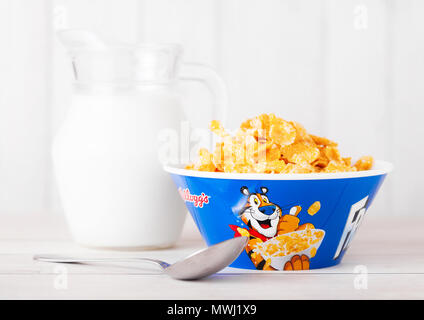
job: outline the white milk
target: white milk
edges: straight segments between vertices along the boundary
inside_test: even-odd
[[[67,219],[74,238],[80,244],[97,247],[166,247],[174,244],[180,234],[185,218],[186,211],[170,176],[163,170],[157,154],[158,146],[157,136],[162,128],[178,129],[183,116],[178,97],[164,85],[136,90],[85,92],[78,90],[73,95],[66,119],[56,137],[53,146],[53,162],[60,194]]]

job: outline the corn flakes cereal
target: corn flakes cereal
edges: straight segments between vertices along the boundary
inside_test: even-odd
[[[317,253],[317,249],[314,247],[315,248],[311,248],[310,254],[311,258],[315,257],[316,253]]]
[[[351,157],[346,157],[348,158],[342,158],[342,159],[345,164],[345,165],[350,167],[351,165]]]
[[[323,146],[333,146],[337,147],[338,145],[338,144],[326,138],[317,136],[310,134],[310,136],[314,142],[318,145]]]
[[[216,120],[213,120],[210,125],[210,127],[211,131],[221,137],[229,136],[228,135],[228,134],[222,126],[220,122]]]
[[[257,117],[244,121],[236,132],[232,134],[225,130],[221,123],[215,120],[210,123],[210,130],[222,140],[215,145],[215,149],[212,153],[205,149],[200,149],[198,161],[187,165],[186,169],[202,171],[220,172],[281,174],[290,173],[328,173],[370,170],[373,164],[373,158],[369,156],[362,157],[353,165],[350,157],[342,157],[338,149],[338,144],[326,138],[311,134],[299,123],[292,121],[287,121],[272,114],[263,114]]]
[[[341,157],[338,149],[336,148],[338,147],[330,146],[326,146],[323,150],[325,155],[327,159],[331,161],[340,162],[342,161],[342,157]]]
[[[358,171],[367,170],[371,169],[371,168],[373,164],[373,158],[369,156],[362,156],[354,165],[354,166]]]
[[[309,215],[313,216],[314,215],[319,211],[321,207],[321,203],[319,201],[315,201],[309,208],[307,211]]]
[[[242,235],[240,236],[244,236],[249,237],[250,235],[249,233],[246,229],[242,228],[237,228],[237,231]]]
[[[284,146],[292,144],[295,140],[296,136],[296,129],[290,123],[285,121],[281,119],[278,119],[280,120],[275,122],[277,123],[271,125],[269,131],[269,135],[270,139],[278,145],[280,146]]]
[[[322,172],[326,173],[345,172],[353,171],[357,171],[356,167],[352,167],[346,166],[344,162],[342,162],[331,160],[328,164],[322,171]]]
[[[313,162],[318,158],[320,154],[319,149],[314,146],[302,143],[293,143],[293,144],[286,146],[282,148],[282,153],[287,160],[291,163],[298,164],[309,164]]]
[[[314,247],[316,247],[323,238],[325,234],[322,230],[314,229],[307,229],[300,231],[292,232],[288,234],[279,235],[265,242],[257,242],[254,247],[253,251],[260,254],[265,258],[274,257],[279,257],[288,255],[300,252],[305,250],[311,247],[311,253]]]
[[[213,157],[213,155],[209,153],[209,152],[207,149],[203,148],[199,150],[199,164],[196,168],[197,170],[202,171],[215,171],[216,168],[212,161]]]

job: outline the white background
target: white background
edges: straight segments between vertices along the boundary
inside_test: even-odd
[[[61,211],[51,171],[50,150],[51,140],[64,117],[71,75],[65,52],[54,36],[55,30],[62,28],[86,28],[121,41],[180,42],[185,48],[185,60],[207,63],[219,72],[228,85],[230,104],[229,124],[234,127],[244,118],[266,112],[274,112],[285,119],[302,122],[309,131],[327,136],[339,142],[345,155],[370,154],[378,158],[394,162],[396,170],[387,180],[371,211],[373,215],[421,215],[424,147],[423,143],[424,95],[424,0],[132,0],[0,0],[0,214],[26,214],[55,213]],[[196,107],[203,109],[201,101]]]

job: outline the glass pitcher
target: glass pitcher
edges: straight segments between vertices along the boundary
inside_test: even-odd
[[[181,80],[201,81],[216,93],[214,118],[224,119],[226,93],[222,80],[209,68],[202,65],[182,65],[180,61],[182,51],[180,46],[164,44],[159,45],[113,46],[91,41],[69,41],[69,34],[60,38],[69,51],[75,78],[72,95],[66,117],[53,142],[53,162],[59,193],[70,230],[75,241],[80,244],[92,247],[117,248],[160,248],[172,246],[179,237],[185,220],[186,210],[169,176],[163,171],[161,163],[158,159],[158,135],[165,130],[178,133],[181,122],[185,119],[182,108],[181,97],[177,89],[177,83]]]

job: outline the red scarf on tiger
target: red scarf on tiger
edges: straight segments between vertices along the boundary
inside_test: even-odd
[[[267,237],[261,234],[257,231],[255,229],[249,228],[248,231],[250,235],[260,239],[264,242],[272,238],[273,237]],[[240,237],[241,235],[238,230],[238,228],[243,228],[235,225],[229,225],[229,226],[235,233],[234,237]],[[243,229],[245,229],[244,227]]]

